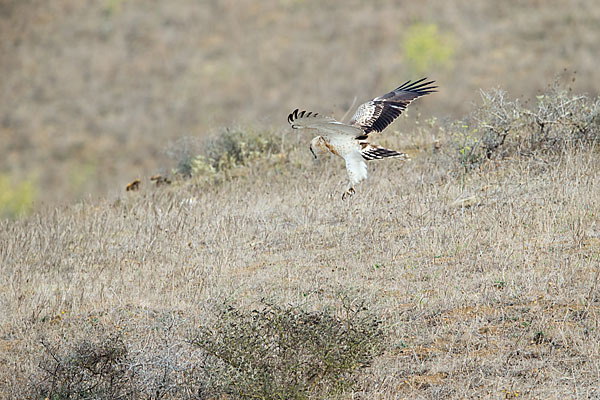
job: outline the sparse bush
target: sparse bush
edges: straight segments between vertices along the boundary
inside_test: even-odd
[[[600,139],[600,99],[591,99],[584,95],[574,96],[554,83],[545,93],[536,97],[533,107],[529,107],[518,100],[508,99],[507,94],[499,89],[481,92],[483,104],[464,120],[455,122],[450,128],[454,145],[458,152],[458,157],[464,169],[470,169],[479,165],[489,159],[501,159],[509,157],[548,156],[564,153],[567,149],[578,146],[594,146]]]
[[[354,386],[357,372],[383,351],[383,331],[378,320],[360,302],[356,304],[343,300],[341,318],[330,309],[310,313],[298,307],[285,307],[264,303],[260,310],[243,311],[232,306],[222,306],[216,313],[216,323],[196,328],[186,326],[186,319],[174,313],[150,315],[150,323],[116,330],[113,325],[75,325],[74,329],[83,328],[79,333],[66,335],[54,343],[42,339],[44,351],[37,363],[39,368],[30,377],[30,385],[14,397],[57,400],[76,399],[188,398],[204,399],[219,398],[303,399],[308,398],[330,398]]]
[[[135,394],[133,379],[134,370],[129,368],[127,348],[118,335],[112,335],[96,341],[82,341],[66,351],[61,351],[42,341],[47,353],[46,358],[39,365],[44,373],[42,380],[34,385],[34,393],[41,398],[45,398],[54,400],[73,399],[108,399],[129,398]]]
[[[199,140],[196,138],[186,136],[181,138],[174,143],[170,145],[166,152],[166,154],[177,162],[175,172],[185,177],[191,177],[193,169],[194,161],[198,152],[200,147]]]
[[[215,137],[207,141],[202,146],[198,140],[187,137],[180,140],[166,152],[177,160],[176,172],[186,177],[197,176],[212,176],[218,173],[227,171],[245,165],[251,161],[263,158],[267,158],[273,154],[281,152],[281,142],[277,136],[269,135],[254,131],[228,128]]]
[[[191,160],[191,169],[192,175],[225,171],[237,167],[242,166],[253,160],[263,157],[267,157],[280,150],[281,144],[277,137],[272,135],[266,135],[256,132],[237,129],[226,129],[216,138],[208,142],[202,154],[195,157]]]
[[[217,326],[200,328],[190,339],[191,343],[205,351],[213,360],[213,371],[219,378],[212,388],[206,388],[207,395],[231,395],[235,398],[284,399],[329,398],[350,388],[355,382],[352,377],[360,368],[368,366],[373,358],[381,353],[383,335],[379,320],[370,314],[362,304],[357,307],[344,306],[344,318],[337,317],[331,310],[309,312],[297,307],[283,307],[266,303],[261,310],[244,311],[232,306],[224,306],[218,311]]]
[[[117,328],[96,323],[79,325],[80,320],[68,331],[84,329],[77,334],[67,333],[59,340],[52,344],[46,339],[42,340],[44,351],[38,363],[39,369],[31,375],[28,392],[19,394],[18,398],[22,397],[57,400],[68,399],[100,399],[139,398],[150,399],[173,398],[190,398],[185,393],[195,392],[206,381],[210,381],[209,371],[205,371],[195,353],[190,350],[190,345],[183,340],[180,328],[185,321],[176,313],[151,313],[146,315],[149,323]]]

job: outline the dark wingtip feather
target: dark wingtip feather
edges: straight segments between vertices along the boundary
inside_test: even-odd
[[[294,121],[293,120],[297,118],[298,109],[293,110],[288,116],[288,121],[290,124]]]
[[[296,119],[296,115],[298,115],[298,109],[296,108],[295,110],[290,113],[290,115],[288,115],[288,122],[291,124]]]
[[[293,112],[288,115],[288,122],[291,124],[298,118],[316,117],[320,114],[316,113],[310,112],[306,110],[300,111],[299,109],[295,109]]]
[[[430,86],[436,82],[433,80],[427,81],[427,76],[416,81],[412,82],[410,80],[399,86],[395,91],[408,91],[423,95],[435,92],[437,92],[436,88],[439,86]]]

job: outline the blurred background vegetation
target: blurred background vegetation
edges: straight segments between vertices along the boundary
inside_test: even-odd
[[[600,46],[600,4],[593,0],[502,1],[389,1],[245,0],[100,0],[83,2],[74,0],[2,0],[0,10],[0,215],[9,217],[27,213],[37,205],[73,201],[89,196],[113,196],[134,178],[176,168],[179,161],[170,158],[172,146],[183,138],[217,135],[226,127],[241,126],[283,133],[287,129],[286,116],[292,108],[301,107],[341,117],[354,102],[365,101],[409,79],[428,76],[439,81],[440,92],[408,111],[413,117],[419,113],[438,118],[459,119],[480,99],[479,89],[503,88],[516,97],[534,98],[559,74],[569,70],[572,90],[594,96],[599,95],[600,70],[596,67]],[[212,166],[196,162],[195,168]]]

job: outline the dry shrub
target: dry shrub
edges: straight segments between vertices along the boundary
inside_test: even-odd
[[[94,340],[84,340],[72,346],[62,350],[42,341],[46,352],[46,356],[39,366],[43,372],[43,378],[34,385],[34,393],[40,398],[46,398],[55,400],[64,399],[90,399],[95,398],[109,399],[130,398],[135,395],[134,378],[134,370],[130,368],[128,351],[121,337],[116,334]]]
[[[29,388],[15,391],[13,398],[65,399],[188,398],[209,378],[202,368],[201,357],[183,339],[183,328],[184,320],[179,313],[130,310],[115,310],[111,317],[119,320],[119,325],[99,322],[107,316],[92,315],[87,318],[76,318],[68,322],[70,328],[58,337],[42,339],[43,352],[37,362],[38,368],[29,378]]]
[[[555,82],[548,90],[536,97],[532,104],[508,98],[507,93],[499,89],[481,92],[483,104],[466,118],[452,123],[449,129],[454,146],[457,150],[460,163],[467,170],[480,165],[487,160],[497,160],[516,157],[539,157],[548,159],[553,156],[565,154],[566,150],[578,147],[593,147],[600,139],[600,99],[581,95],[573,95]]]
[[[13,391],[14,398],[61,399],[191,398],[195,399],[230,398],[294,399],[325,398],[344,393],[356,385],[356,378],[384,349],[384,333],[379,319],[365,307],[363,302],[346,297],[342,300],[340,317],[331,309],[309,312],[298,306],[281,306],[264,302],[259,309],[244,310],[230,304],[219,306],[214,313],[214,322],[206,317],[200,326],[192,325],[193,317],[177,312],[156,312],[116,311],[112,318],[116,318],[115,324],[103,324],[94,316],[82,319],[74,318],[66,334],[42,340],[43,352],[36,362],[39,368],[30,376],[28,389]]]
[[[258,130],[235,128],[225,128],[217,134],[203,140],[192,137],[182,137],[167,148],[166,154],[176,162],[174,173],[183,177],[202,176],[214,177],[220,173],[226,172],[236,168],[245,166],[252,161],[259,159],[264,159],[281,152],[282,144],[280,137],[269,132]]]
[[[263,308],[250,311],[245,311],[230,305],[223,305],[217,314],[216,325],[200,328],[189,341],[212,356],[212,371],[219,376],[214,386],[205,388],[206,395],[230,395],[236,398],[285,399],[330,398],[351,388],[356,382],[353,377],[360,369],[369,366],[374,357],[382,353],[383,334],[379,320],[367,311],[363,304],[356,306],[344,305],[345,316],[341,319],[331,310],[309,312],[298,307],[288,306],[284,307],[264,302]]]
[[[184,136],[168,146],[165,152],[176,164],[174,172],[184,177],[191,177],[192,175],[193,164],[201,145],[199,140],[200,139],[188,136]]]
[[[206,141],[200,153],[179,162],[178,172],[182,173],[189,176],[196,175],[213,175],[217,173],[227,171],[237,167],[244,166],[250,162],[258,159],[267,158],[273,154],[279,153],[281,149],[281,141],[279,136],[263,131],[256,131],[245,129],[228,128],[223,130],[220,134]]]

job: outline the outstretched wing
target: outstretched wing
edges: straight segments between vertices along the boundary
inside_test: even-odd
[[[409,104],[417,98],[436,91],[437,86],[431,86],[436,81],[426,81],[426,77],[412,83],[408,81],[394,90],[388,93],[363,104],[359,107],[350,121],[350,125],[359,127],[364,131],[364,135],[368,135],[371,131],[381,132],[396,119]]]
[[[288,115],[288,121],[293,129],[315,129],[324,134],[333,135],[337,134],[355,136],[362,134],[362,130],[357,127],[341,123],[330,117],[320,115],[320,114],[295,109],[293,112]]]

